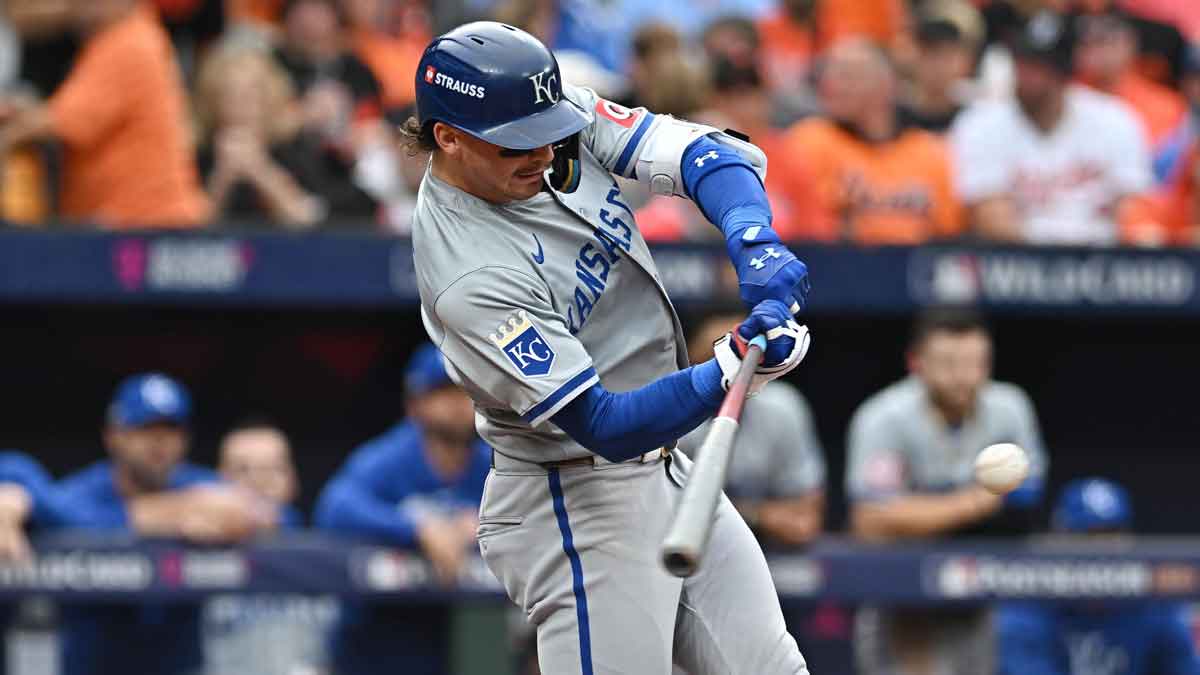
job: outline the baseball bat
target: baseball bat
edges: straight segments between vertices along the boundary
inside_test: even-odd
[[[672,574],[679,577],[691,576],[698,569],[710,535],[715,510],[723,488],[741,415],[753,375],[761,361],[766,347],[766,338],[761,335],[751,340],[748,349],[698,452],[676,511],[660,548],[662,564]]]

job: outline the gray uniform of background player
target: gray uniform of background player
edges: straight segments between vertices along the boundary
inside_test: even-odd
[[[824,488],[826,467],[808,403],[797,389],[786,382],[776,381],[767,384],[758,395],[747,401],[742,417],[735,448],[727,476],[725,491],[735,502],[739,499],[763,500],[800,497]],[[679,440],[679,448],[695,459],[709,427],[708,422]]]
[[[980,450],[994,443],[1013,442],[1029,452],[1032,476],[1045,477],[1047,460],[1033,405],[1023,390],[1009,383],[988,382],[980,390],[974,411],[958,429],[948,427],[933,411],[923,383],[913,375],[871,396],[858,409],[851,420],[848,436],[846,488],[849,500],[883,500],[902,494],[944,493],[973,484],[973,461]],[[992,631],[988,611],[950,614],[918,611],[885,611],[869,609],[859,612],[856,628],[856,653],[863,675],[888,675],[899,672],[896,665],[897,641],[922,640],[930,642],[936,661],[929,672],[939,675],[990,675],[994,672]]]
[[[479,538],[481,555],[537,629],[540,664],[545,673],[668,673],[673,659],[693,674],[742,673],[761,675],[808,673],[794,640],[788,634],[762,553],[751,533],[726,499],[720,504],[704,568],[686,581],[668,575],[658,562],[658,546],[681,491],[667,477],[662,460],[568,468],[549,473],[537,463],[590,456],[589,452],[547,420],[596,381],[615,393],[638,388],[687,365],[683,331],[612,174],[631,177],[663,119],[646,112],[607,107],[589,90],[567,86],[563,93],[595,117],[581,135],[582,180],[573,194],[542,192],[527,201],[492,205],[453,187],[427,173],[420,188],[413,235],[414,254],[425,325],[452,372],[476,402],[478,430],[497,453],[481,504]],[[680,480],[691,463],[678,453],[671,469]]]

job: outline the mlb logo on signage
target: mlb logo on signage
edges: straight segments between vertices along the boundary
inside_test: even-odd
[[[433,83],[437,71],[436,68],[430,65],[426,69],[424,78],[426,83]]]
[[[500,348],[511,363],[526,377],[542,377],[549,374],[555,358],[555,353],[548,343],[529,319],[524,310],[520,310],[511,316],[499,328],[498,332],[489,335],[489,339]]]

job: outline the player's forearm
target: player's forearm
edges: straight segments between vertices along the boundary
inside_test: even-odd
[[[182,535],[182,524],[189,509],[188,501],[178,494],[155,494],[135,498],[128,503],[126,511],[130,528],[139,535],[153,537],[177,537]]]
[[[676,440],[698,426],[715,412],[722,399],[721,370],[715,361],[710,361],[664,377],[637,390],[620,393],[607,392],[599,383],[582,394],[551,418],[554,423],[587,449],[611,461],[623,461]]]
[[[351,486],[334,484],[330,486],[319,500],[314,515],[314,524],[319,527],[344,533],[380,539],[397,546],[411,546],[415,543],[416,527],[412,519],[395,505],[362,493]]]
[[[1021,243],[1024,239],[1019,223],[1015,206],[1011,199],[1003,197],[989,199],[974,206],[971,210],[974,227],[977,233],[985,239],[1002,242]]]
[[[685,151],[681,167],[687,192],[706,217],[723,232],[727,239],[739,236],[741,231],[752,226],[770,227],[771,211],[763,184],[748,162],[733,151],[705,137],[697,140]]]
[[[746,504],[744,508],[752,514],[747,520],[752,522],[758,532],[777,543],[789,546],[797,546],[805,544],[820,534],[823,522],[824,504],[824,493],[819,492],[795,498],[765,500],[757,503]],[[739,504],[739,511],[744,507]]]
[[[0,453],[0,486],[8,485],[21,491],[28,501],[27,506],[22,514],[22,518],[36,525],[59,525],[60,515],[59,500],[50,477],[38,463],[24,454],[15,452]],[[9,496],[16,497],[16,501],[8,501],[8,506],[14,506],[22,499],[9,488]]]
[[[853,533],[862,538],[880,540],[900,538],[919,538],[928,537],[950,531],[985,518],[996,510],[1000,503],[998,498],[980,489],[969,488],[960,491],[943,495],[910,495],[879,502],[858,503],[851,510],[851,524]]]

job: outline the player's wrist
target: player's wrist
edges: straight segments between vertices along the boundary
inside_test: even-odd
[[[20,525],[24,523],[32,507],[32,500],[27,490],[20,485],[13,483],[0,484],[0,524],[7,525]]]
[[[723,371],[718,361],[714,358],[692,367],[691,372],[692,387],[696,393],[705,404],[715,409],[720,406],[724,396],[724,389],[722,385]]]

